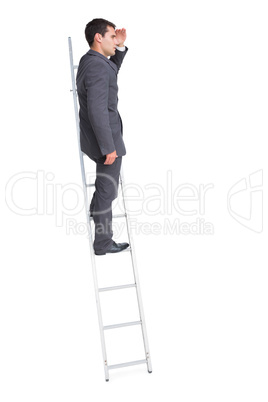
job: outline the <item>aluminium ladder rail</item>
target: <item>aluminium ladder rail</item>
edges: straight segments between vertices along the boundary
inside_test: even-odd
[[[113,215],[113,218],[121,217],[125,217],[130,247],[122,252],[130,252],[135,283],[131,284],[101,288],[98,287],[97,275],[95,257],[93,246],[93,240],[91,224],[93,219],[90,215],[89,210],[89,204],[87,190],[88,187],[94,186],[94,184],[87,184],[83,157],[86,155],[82,153],[80,146],[80,133],[77,94],[75,76],[75,70],[79,67],[73,63],[72,42],[70,36],[68,39],[71,74],[73,99],[77,134],[78,146],[81,170],[84,195],[84,202],[87,220],[87,224],[92,268],[93,277],[99,325],[105,375],[105,380],[109,382],[109,370],[118,368],[147,363],[148,373],[152,373],[152,368],[144,314],[139,281],[136,261],[130,224],[128,216],[126,202],[124,192],[124,184],[123,169],[121,168],[119,181],[121,186],[123,204],[125,213],[123,214]],[[110,329],[124,327],[134,325],[141,325],[145,354],[145,359],[112,365],[108,365],[108,363],[105,342],[104,331]],[[102,292],[122,289],[136,287],[137,298],[140,320],[138,321],[124,323],[105,326],[103,325],[99,293]]]

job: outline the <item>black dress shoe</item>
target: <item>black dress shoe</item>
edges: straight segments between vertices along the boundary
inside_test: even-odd
[[[109,249],[104,251],[95,251],[95,254],[98,255],[105,255],[107,253],[116,253],[124,250],[129,247],[129,244],[127,243],[117,243],[113,241],[113,242]]]

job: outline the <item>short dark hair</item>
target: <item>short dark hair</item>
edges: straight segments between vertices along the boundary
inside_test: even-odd
[[[88,43],[90,47],[91,47],[94,41],[95,33],[100,33],[103,37],[105,34],[108,30],[107,26],[111,26],[115,29],[116,25],[111,22],[107,20],[99,18],[95,19],[94,19],[87,24],[85,30],[85,36]]]

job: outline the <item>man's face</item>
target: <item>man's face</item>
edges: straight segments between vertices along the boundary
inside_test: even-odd
[[[107,57],[111,56],[115,54],[116,47],[119,43],[117,39],[116,40],[116,36],[114,28],[110,26],[107,26],[108,31],[106,32],[104,36],[102,36],[101,48],[103,52],[103,54]]]

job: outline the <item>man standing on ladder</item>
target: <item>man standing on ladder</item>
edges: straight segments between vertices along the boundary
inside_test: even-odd
[[[117,243],[112,240],[113,233],[112,228],[112,201],[118,196],[118,186],[122,157],[126,152],[122,134],[122,121],[117,109],[118,97],[117,74],[128,49],[124,44],[126,37],[126,29],[115,29],[115,24],[103,19],[94,19],[86,25],[85,34],[90,50],[81,58],[78,68],[76,82],[80,108],[79,114],[80,122],[80,139],[81,151],[96,163],[96,174],[95,189],[90,206],[90,212],[95,224],[95,237],[93,245],[96,255],[120,252],[128,247],[129,243]]]

